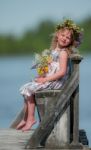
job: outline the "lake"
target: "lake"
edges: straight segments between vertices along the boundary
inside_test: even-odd
[[[35,76],[36,74],[35,70],[31,70],[30,68],[32,63],[32,57],[30,56],[24,56],[20,57],[1,57],[0,60],[0,128],[8,128],[11,123],[15,117],[16,115],[21,109],[23,105],[23,99],[19,92],[19,88],[24,84],[34,78],[34,74]],[[85,56],[80,65],[80,129],[84,129],[86,130],[89,141],[90,147],[91,145],[91,107],[91,68],[90,70],[91,62],[91,56],[89,55],[90,56]],[[37,112],[36,114],[36,118],[38,118]],[[33,127],[33,128],[37,128],[36,127],[38,124]]]

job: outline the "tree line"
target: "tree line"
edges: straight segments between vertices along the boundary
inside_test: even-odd
[[[14,55],[31,54],[35,52],[39,52],[42,51],[42,50],[50,47],[50,44],[53,32],[54,32],[56,23],[52,21],[47,20],[42,22],[34,29],[30,29],[28,30],[20,37],[12,35],[0,35],[0,55]],[[79,49],[81,53],[89,53],[91,50],[91,44],[90,40],[91,30],[91,17],[90,17],[79,23],[80,25],[84,30],[84,38],[83,42],[80,47]]]

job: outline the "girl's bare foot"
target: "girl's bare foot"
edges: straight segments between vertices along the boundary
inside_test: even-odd
[[[18,130],[22,128],[24,125],[25,127],[26,122],[23,120],[17,125],[16,129]]]
[[[26,131],[30,130],[33,125],[38,121],[34,120],[32,121],[27,121],[26,125],[22,128],[23,133],[25,131]]]

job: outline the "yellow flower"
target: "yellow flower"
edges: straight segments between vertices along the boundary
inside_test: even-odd
[[[48,66],[41,66],[37,68],[37,71],[39,75],[45,75],[46,72],[47,74],[48,70]]]
[[[46,66],[44,68],[46,74],[48,71],[48,66]]]

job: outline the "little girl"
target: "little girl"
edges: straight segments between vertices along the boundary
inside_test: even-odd
[[[68,66],[68,58],[71,53],[73,53],[72,49],[74,48],[72,47],[76,47],[80,44],[81,40],[81,36],[82,34],[81,30],[72,20],[68,19],[66,20],[64,20],[64,22],[58,25],[57,25],[55,33],[54,33],[52,41],[50,51],[51,49],[51,54],[53,58],[53,60],[51,64],[53,68],[56,67],[53,72],[52,68],[48,73],[47,73],[45,77],[41,77],[35,78],[35,80],[26,84],[20,88],[20,91],[24,98],[24,110],[25,112],[23,120],[18,124],[17,129],[22,129],[22,131],[26,131],[31,129],[31,128],[36,122],[34,115],[35,115],[35,103],[34,96],[35,92],[39,90],[50,89],[60,89],[63,85],[65,80],[67,79],[69,67]],[[55,65],[56,63],[56,66]]]

